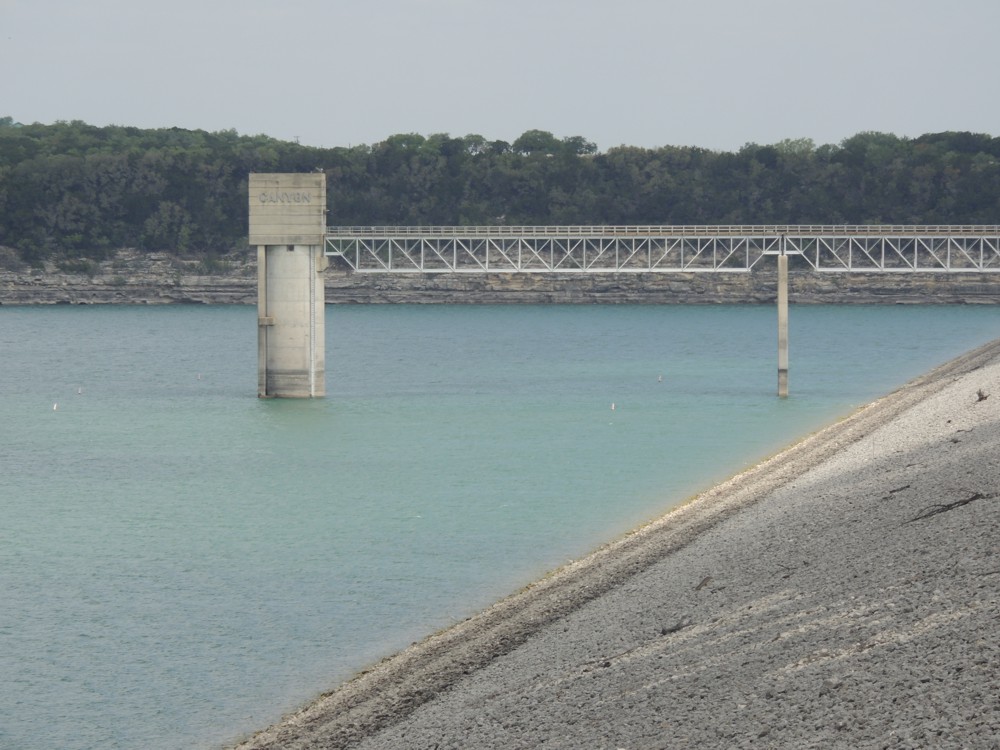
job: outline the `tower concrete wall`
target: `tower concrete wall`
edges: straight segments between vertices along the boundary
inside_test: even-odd
[[[258,305],[259,335],[258,396],[270,398],[305,398],[325,396],[324,305],[324,271],[326,267],[326,259],[321,245],[270,245],[258,247]]]

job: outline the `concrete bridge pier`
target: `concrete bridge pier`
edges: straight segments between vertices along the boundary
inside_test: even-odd
[[[328,264],[321,245],[269,245],[258,247],[258,396],[263,398],[302,397],[325,397],[324,306],[324,287],[323,272]]]
[[[777,394],[779,398],[788,398],[788,376],[789,364],[788,341],[788,256],[785,252],[784,243],[784,236],[782,242],[781,254],[777,256],[778,281],[777,298],[778,326],[778,383]]]

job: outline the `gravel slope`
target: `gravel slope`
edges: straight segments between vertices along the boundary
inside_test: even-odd
[[[936,370],[715,488],[656,522],[545,579],[476,616],[385,661],[326,697],[240,745],[241,750],[272,748],[424,748],[913,747],[1000,748],[1000,342],[994,342]]]

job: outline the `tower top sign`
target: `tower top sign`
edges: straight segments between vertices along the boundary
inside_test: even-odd
[[[281,245],[323,245],[326,229],[326,177],[324,173],[250,173],[249,178],[249,245],[254,246]]]

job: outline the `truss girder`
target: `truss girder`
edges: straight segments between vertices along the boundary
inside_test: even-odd
[[[326,238],[326,255],[341,257],[356,273],[612,273],[747,272],[760,265],[763,256],[785,254],[801,257],[805,265],[822,272],[1000,272],[1000,226],[818,227],[773,226],[761,227],[718,227],[714,235],[709,227],[374,227],[330,228]]]

